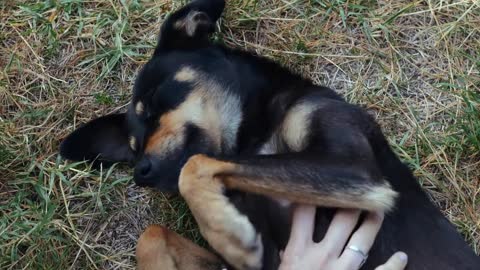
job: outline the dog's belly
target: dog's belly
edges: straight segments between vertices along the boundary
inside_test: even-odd
[[[408,199],[400,199],[396,209],[392,212],[387,214],[381,229],[369,254],[369,258],[362,269],[373,269],[386,262],[391,255],[398,251],[405,251],[409,256],[409,263],[408,270],[440,269],[444,270],[463,269],[480,269],[480,268],[468,268],[468,265],[475,265],[474,260],[478,261],[463,241],[456,233],[454,228],[434,207],[426,206],[426,198],[420,199],[417,194],[415,207]],[[287,202],[263,196],[234,191],[227,194],[235,206],[248,217],[262,238],[264,249],[264,265],[263,270],[277,270],[280,263],[279,253],[284,249],[288,242],[291,226],[291,217],[293,205]],[[335,213],[335,209],[325,208],[317,208],[315,220],[315,230],[313,239],[316,243],[322,240]],[[445,249],[448,242],[452,249]],[[460,262],[459,257],[465,260]]]
[[[291,223],[291,216],[293,208],[290,204],[286,206],[277,200],[261,196],[236,192],[229,195],[230,199],[241,212],[247,216],[261,236],[264,248],[264,254],[262,270],[277,270],[281,261],[279,256],[280,252],[285,249],[290,235]],[[378,266],[386,262],[390,256],[397,251],[404,251],[408,253],[410,262],[409,270],[422,269],[455,269],[443,264],[442,260],[434,261],[427,261],[426,258],[432,258],[432,254],[433,247],[429,246],[425,239],[420,239],[412,236],[413,231],[403,230],[398,228],[398,215],[394,215],[387,218],[384,222],[383,227],[376,239],[376,241],[369,253],[369,258],[362,269],[374,269]],[[335,213],[335,209],[325,208],[317,208],[315,219],[315,230],[313,236],[313,241],[320,242],[323,238]],[[411,246],[411,242],[418,242],[416,246]]]
[[[362,269],[374,269],[388,260],[391,255],[398,251],[405,251],[409,257],[408,270],[440,269],[444,270],[463,269],[480,269],[480,258],[474,254],[455,229],[441,213],[429,200],[418,184],[408,168],[390,152],[386,154],[381,152],[378,162],[384,176],[401,195],[392,212],[387,213],[381,229],[369,253],[369,257]],[[261,235],[264,246],[264,270],[277,270],[280,263],[279,252],[285,248],[290,234],[292,205],[288,202],[277,198],[269,198],[262,196],[236,192],[230,197],[238,209],[247,216]],[[325,234],[335,213],[335,209],[323,208],[318,208],[315,221],[314,241],[321,241]],[[269,155],[290,151],[289,147],[283,143],[283,139],[276,133],[254,152],[259,155]]]

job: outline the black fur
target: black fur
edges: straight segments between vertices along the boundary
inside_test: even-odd
[[[133,158],[133,154],[128,145],[128,125],[124,114],[112,114],[94,120],[88,123],[81,128],[76,130],[65,139],[62,143],[60,149],[61,154],[64,158],[72,160],[95,160],[97,163],[102,162],[106,165],[116,162],[131,162]]]
[[[259,148],[270,138],[293,104],[302,99],[322,104],[321,109],[312,120],[311,135],[308,139],[308,147],[292,157],[300,156],[317,166],[327,168],[333,163],[336,169],[355,167],[361,168],[373,180],[386,179],[400,195],[394,210],[386,216],[383,226],[370,253],[368,261],[362,269],[373,269],[387,260],[395,251],[402,250],[409,254],[409,269],[448,269],[472,270],[480,269],[480,261],[451,224],[430,201],[410,171],[392,151],[377,124],[363,109],[347,103],[331,89],[319,86],[269,60],[253,54],[211,43],[208,38],[224,6],[224,1],[196,0],[170,16],[162,26],[159,42],[152,58],[139,73],[134,89],[132,103],[126,115],[111,116],[95,120],[71,134],[62,144],[61,153],[65,158],[76,160],[99,158],[108,161],[127,161],[136,160],[135,180],[142,185],[154,186],[163,190],[176,190],[179,171],[190,156],[196,153],[204,153],[242,164],[242,155],[246,163],[252,162],[252,156],[258,155]],[[173,80],[172,76],[182,67],[187,65],[215,79],[231,95],[237,96],[241,102],[242,123],[238,132],[234,149],[219,152],[212,148],[211,143],[199,127],[193,126],[188,128],[187,140],[180,150],[167,158],[159,159],[155,157],[142,155],[145,142],[158,127],[159,116],[174,109],[183,102],[192,89],[192,84]],[[265,248],[264,269],[277,269],[279,261],[278,251],[284,248],[289,232],[289,217],[281,207],[265,197],[233,191],[228,195],[234,204],[247,215],[262,235]],[[201,13],[199,23],[192,35],[174,27],[176,21],[184,19],[194,10]],[[332,215],[328,208],[317,213],[317,238],[321,237]],[[302,173],[316,175],[320,172],[308,166],[295,167],[295,163],[285,160],[286,168],[302,169]],[[260,169],[271,167],[273,175],[279,163],[254,159]],[[137,149],[135,153],[128,149],[128,136],[137,137]],[[149,177],[142,176],[139,167],[146,166],[144,162],[150,162],[151,170]],[[282,142],[277,150],[281,154],[293,153],[291,149]],[[145,106],[143,114],[137,115],[134,108],[140,100]],[[337,185],[350,185],[347,181]]]

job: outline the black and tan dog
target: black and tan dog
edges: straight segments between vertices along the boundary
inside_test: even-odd
[[[373,269],[399,249],[409,254],[409,269],[447,270],[452,269],[480,269],[480,261],[450,223],[429,200],[409,170],[393,153],[377,124],[363,109],[347,103],[332,90],[316,85],[271,61],[253,54],[212,43],[209,38],[224,7],[224,0],[196,0],[175,12],[164,22],[154,54],[138,75],[131,104],[126,114],[108,115],[94,120],[72,133],[61,145],[61,155],[68,159],[108,162],[126,161],[135,165],[135,182],[142,186],[150,186],[165,191],[179,191],[186,200],[204,236],[217,255],[199,247],[162,227],[150,226],[141,237],[137,249],[139,269],[221,269],[224,262],[229,269],[277,269],[280,260],[278,254],[285,247],[289,234],[290,208],[279,200],[324,206],[317,211],[315,237],[320,240],[332,216],[331,208],[342,207],[389,211],[367,262],[362,269]]]

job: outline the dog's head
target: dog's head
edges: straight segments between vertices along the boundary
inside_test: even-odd
[[[236,133],[241,122],[240,99],[229,91],[233,81],[231,67],[219,48],[210,43],[209,35],[214,31],[215,23],[221,15],[224,7],[224,0],[195,0],[169,16],[161,27],[159,41],[152,57],[139,73],[135,83],[132,101],[126,113],[103,116],[90,122],[76,130],[65,139],[61,146],[61,156],[73,160],[97,160],[105,163],[125,161],[135,165],[134,176],[136,183],[143,186],[153,186],[163,190],[176,190],[180,170],[189,157],[197,153],[214,154],[227,153],[235,147]]]

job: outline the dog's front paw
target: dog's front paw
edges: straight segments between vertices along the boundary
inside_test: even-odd
[[[200,228],[201,233],[213,248],[229,263],[237,269],[241,270],[260,269],[262,265],[263,247],[260,235],[257,234],[255,229],[246,216],[242,214],[230,203],[228,199],[223,193],[224,187],[219,176],[214,176],[223,168],[230,166],[230,164],[215,160],[202,155],[198,155],[191,158],[185,165],[180,175],[180,180],[179,184],[180,192],[187,202]]]

